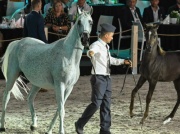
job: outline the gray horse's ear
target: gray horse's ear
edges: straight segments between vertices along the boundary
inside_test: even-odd
[[[90,13],[91,16],[93,13],[93,7],[91,5],[91,9],[89,13]]]
[[[78,14],[81,14],[82,12],[80,8],[79,9],[79,5],[77,8],[78,12]]]

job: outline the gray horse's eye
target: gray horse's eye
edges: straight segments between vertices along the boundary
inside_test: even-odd
[[[93,21],[89,20],[89,24],[92,25],[93,25]]]
[[[79,20],[78,23],[78,25],[81,25],[81,20]]]

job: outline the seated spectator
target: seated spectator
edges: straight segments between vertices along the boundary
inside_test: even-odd
[[[86,3],[86,0],[79,0],[76,2],[72,3],[71,8],[69,10],[68,14],[73,17],[73,21],[75,21],[77,17],[78,13],[77,15],[77,10],[78,6],[81,10],[90,11],[91,11],[91,7]]]
[[[64,12],[68,14],[68,12],[70,8],[73,1],[74,0],[61,0],[63,5],[64,11]]]
[[[49,0],[49,2],[48,3],[44,5],[44,14],[46,17],[46,13],[47,14],[49,9],[52,8],[53,2],[55,0]]]
[[[143,22],[146,23],[154,22],[163,21],[163,20],[165,17],[165,12],[163,8],[158,6],[159,2],[159,0],[150,0],[151,5],[148,7],[144,8],[143,17]]]
[[[65,13],[64,12],[63,5],[62,7],[62,2],[60,0],[56,0],[55,2],[54,0],[53,6],[47,14],[45,18],[45,24],[49,29],[50,32],[58,33],[65,34],[63,35],[67,34],[70,28],[70,23],[68,19],[68,15]],[[49,41],[48,39],[49,43],[50,43],[55,41],[62,37],[62,36],[60,37],[56,35],[50,34],[49,35]]]
[[[168,13],[169,14],[173,11],[178,11],[180,14],[180,0],[176,0],[176,4],[170,7],[169,6]]]
[[[124,30],[128,30],[131,29],[132,25],[133,20],[135,23],[138,20],[140,20],[143,25],[142,20],[142,18],[140,13],[140,9],[137,7],[136,6],[137,0],[126,0],[126,5],[123,7],[122,8],[120,14],[120,18],[123,32]],[[125,34],[131,34],[131,30],[130,32],[126,32]]]

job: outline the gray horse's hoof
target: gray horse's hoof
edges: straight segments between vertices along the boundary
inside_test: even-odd
[[[30,127],[31,131],[35,131],[36,129],[36,127],[32,126]]]
[[[0,128],[0,132],[5,132],[5,128]]]

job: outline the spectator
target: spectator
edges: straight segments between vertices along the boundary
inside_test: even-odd
[[[158,6],[159,2],[159,0],[150,0],[151,5],[150,6],[145,8],[143,14],[143,22],[146,23],[154,22],[163,21],[163,20],[165,17],[165,12],[163,8]]]
[[[44,16],[46,16],[46,14],[47,14],[49,9],[52,8],[53,2],[55,0],[49,0],[49,2],[48,3],[44,5]]]
[[[42,5],[42,4],[41,0],[32,0],[31,4],[32,8],[32,11],[25,17],[24,26],[24,36],[27,37],[31,37],[41,40],[45,42],[47,42],[44,29],[44,20],[41,14],[39,13],[41,9]]]
[[[140,13],[140,9],[137,7],[136,6],[137,0],[126,0],[126,5],[123,7],[122,8],[120,13],[120,17],[122,28],[122,30],[127,30],[131,29],[132,26],[132,22],[135,21],[140,20],[143,25],[142,20],[142,18]],[[124,34],[131,34],[131,32],[127,32]]]
[[[109,46],[106,44],[111,42],[113,38],[114,32],[116,28],[112,25],[107,23],[103,23],[102,25],[101,23],[101,29],[100,38],[90,46],[90,50],[87,52],[87,56],[92,59],[93,68],[91,72],[92,73],[91,82],[92,91],[91,94],[91,102],[87,107],[80,118],[78,120],[75,124],[76,132],[79,134],[83,134],[83,128],[90,119],[99,108],[100,108],[100,133],[98,134],[111,134],[110,130],[111,122],[111,112],[110,108],[111,102],[111,96],[112,92],[111,85],[110,70],[109,68],[111,64],[116,65],[127,64],[131,64],[131,62],[127,60],[122,59],[118,59],[111,57],[109,51]]]
[[[70,8],[68,13],[71,17],[72,15],[73,21],[75,21],[78,15],[77,12],[78,14],[77,10],[78,6],[81,10],[90,11],[91,11],[91,7],[86,3],[86,0],[79,0],[76,2],[72,3],[71,8]]]
[[[173,11],[178,11],[180,14],[180,0],[176,0],[176,4],[170,7],[169,6],[168,13],[169,14]]]
[[[62,7],[62,2],[59,0],[55,0],[53,4],[53,8],[49,11],[45,18],[45,24],[48,28],[49,26],[49,31],[52,32],[56,33],[67,34],[70,28],[70,23],[68,17],[69,16],[65,13],[64,12],[63,5]],[[59,39],[60,37],[56,35],[49,34],[49,43],[53,42]]]
[[[68,14],[70,8],[73,1],[74,0],[61,0],[63,5],[64,11],[64,12]]]

